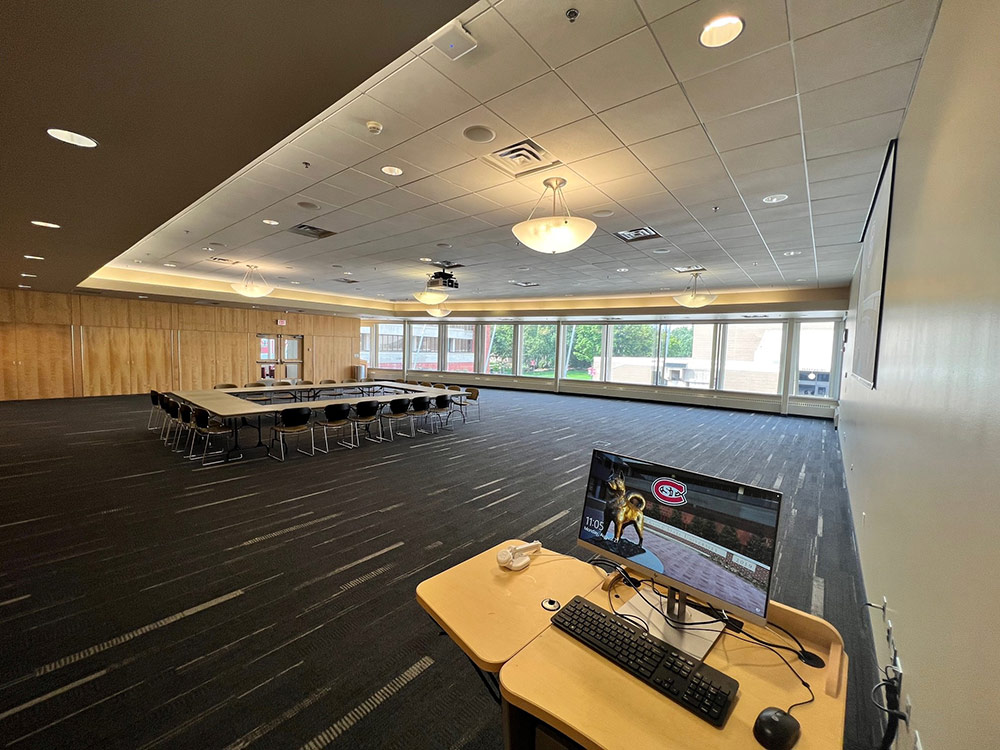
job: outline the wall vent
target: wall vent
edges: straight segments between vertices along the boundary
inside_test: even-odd
[[[335,278],[334,281],[347,284],[354,284],[359,283],[358,280],[343,278]]]
[[[210,261],[216,263],[230,265],[236,265],[240,262],[237,260],[228,259],[223,257],[214,256],[207,259]]]
[[[514,177],[519,177],[560,165],[560,161],[540,145],[531,139],[527,139],[493,152],[483,157],[484,161],[508,175]]]
[[[312,239],[323,239],[335,235],[335,232],[318,227],[302,223],[288,229],[289,232],[308,237]]]
[[[662,237],[656,230],[648,226],[633,229],[614,232],[614,235],[625,242],[633,242]]]

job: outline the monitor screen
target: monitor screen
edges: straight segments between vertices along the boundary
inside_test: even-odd
[[[652,577],[659,583],[672,586],[711,604],[761,623],[765,622],[782,496],[777,492],[596,450],[593,455],[579,535],[579,545]]]

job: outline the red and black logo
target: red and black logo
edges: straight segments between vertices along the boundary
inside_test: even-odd
[[[665,505],[676,506],[686,504],[686,485],[676,480],[668,478],[659,478],[654,481],[651,486],[652,492],[657,501]]]

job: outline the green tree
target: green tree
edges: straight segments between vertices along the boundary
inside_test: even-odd
[[[525,374],[533,371],[554,369],[555,360],[556,325],[526,325],[521,328],[522,342],[522,367]]]
[[[613,336],[613,356],[620,357],[651,357],[656,355],[657,328],[656,324],[640,324],[636,325],[618,325],[614,327]]]
[[[728,525],[723,527],[723,528],[719,535],[718,543],[722,546],[733,551],[739,552],[742,546],[738,536],[734,528]]]
[[[492,327],[487,356],[487,363],[490,372],[501,374],[511,374],[513,361],[513,325],[497,325]]]
[[[602,325],[575,325],[567,327],[566,334],[567,338],[572,340],[566,345],[571,348],[568,360],[568,369],[586,369],[592,367],[594,359],[601,351]]]
[[[673,328],[669,336],[667,350],[667,357],[691,357],[693,349],[693,329],[689,327]]]

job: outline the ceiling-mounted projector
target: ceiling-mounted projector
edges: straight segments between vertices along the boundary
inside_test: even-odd
[[[459,284],[454,275],[444,270],[440,270],[431,275],[426,285],[429,289],[438,288],[442,288],[459,289]]]

